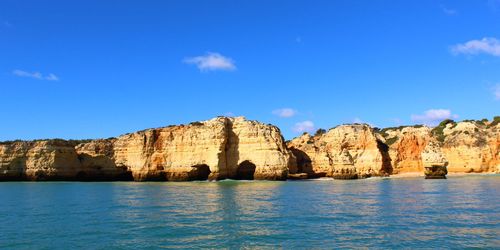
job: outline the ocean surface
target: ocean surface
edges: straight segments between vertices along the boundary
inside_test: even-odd
[[[268,181],[239,181],[168,183],[105,182],[101,183],[61,182],[12,182],[0,183],[0,249],[128,249],[181,248],[282,248],[286,249],[333,248],[500,248],[500,175],[475,176],[451,177],[446,180],[425,180],[421,178],[374,178],[362,180],[338,181],[326,179],[307,181],[272,182]]]

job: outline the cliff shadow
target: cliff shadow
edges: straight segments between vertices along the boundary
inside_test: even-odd
[[[234,132],[233,128],[233,124],[231,120],[227,119],[226,121],[227,131],[227,138],[224,150],[225,150],[225,163],[224,170],[220,179],[232,178],[236,178],[239,159],[239,144],[240,140],[238,135]]]
[[[379,150],[382,156],[382,168],[381,170],[386,173],[384,174],[391,175],[393,172],[392,160],[389,154],[389,146],[383,142],[379,140],[377,140],[377,147]]]
[[[296,148],[290,147],[292,148],[289,148],[296,159],[297,169],[297,174],[306,173],[308,178],[317,178],[324,177],[328,174],[326,173],[320,172],[316,172],[313,170],[312,161],[309,155],[305,152]]]
[[[82,169],[78,171],[74,177],[76,181],[133,181],[134,179],[131,171],[127,167],[123,166],[117,166],[116,164],[110,157],[102,155],[94,156],[84,153],[82,153],[77,155]]]

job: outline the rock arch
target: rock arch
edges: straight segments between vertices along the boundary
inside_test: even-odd
[[[251,162],[252,161],[246,160],[245,160],[238,165],[236,173],[235,179],[240,180],[253,180],[256,168],[256,165]]]

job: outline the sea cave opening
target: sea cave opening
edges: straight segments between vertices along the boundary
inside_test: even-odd
[[[256,165],[251,162],[247,160],[239,164],[237,170],[235,179],[240,180],[253,180],[256,168]]]
[[[192,166],[192,170],[190,174],[190,179],[195,180],[201,180],[199,181],[207,180],[211,172],[209,166],[205,164],[198,164],[200,165],[196,165]]]

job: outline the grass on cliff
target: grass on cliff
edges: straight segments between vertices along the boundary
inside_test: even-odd
[[[381,128],[374,128],[374,131],[379,134],[383,136],[385,138],[389,137],[389,135],[387,132],[387,131],[392,130],[399,130],[399,131],[403,129],[408,127],[419,128],[424,127],[424,125],[419,124],[417,125],[407,125],[395,127],[390,127],[379,129]]]
[[[431,134],[440,142],[442,143],[445,141],[446,137],[444,134],[444,130],[448,124],[452,124],[452,128],[456,126],[456,122],[455,121],[450,119],[447,119],[443,121],[437,126],[431,130]]]
[[[494,120],[489,124],[489,127],[491,127],[495,126],[500,123],[500,116],[496,116],[492,119]]]
[[[63,142],[68,143],[73,145],[77,145],[83,143],[87,143],[93,141],[93,139],[88,139],[74,140],[72,139],[68,140],[57,138],[53,138],[55,139],[45,139],[25,140],[19,140],[21,139],[5,141],[0,141],[0,145],[7,145],[20,142],[37,142],[46,141],[55,143],[59,142]]]
[[[326,133],[327,131],[324,129],[321,128],[317,130],[314,135],[316,138],[316,136],[320,136]]]
[[[386,139],[386,144],[390,146],[391,145],[398,141],[399,137],[398,139],[398,136],[396,136]]]

